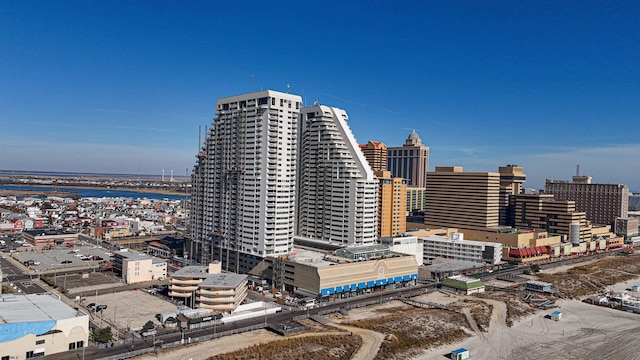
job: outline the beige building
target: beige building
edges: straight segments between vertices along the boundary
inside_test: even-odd
[[[156,279],[164,279],[167,275],[167,260],[154,257],[146,254],[127,251],[119,251],[114,254],[113,259],[113,265],[115,272],[119,273],[124,281],[128,284],[150,281]]]
[[[247,296],[247,276],[233,273],[221,273],[221,262],[215,261],[206,266],[187,266],[180,269],[170,275],[169,297],[184,299],[185,303],[193,308],[204,308],[223,313],[229,313],[236,309]]]
[[[342,297],[369,292],[376,289],[389,288],[394,288],[410,283],[414,284],[418,277],[418,265],[414,256],[391,254],[387,246],[362,246],[343,249],[342,256],[325,254],[296,248],[295,253],[283,262],[284,281],[285,289],[294,292],[300,289],[309,293],[331,296]]]
[[[536,246],[544,246],[558,244],[566,240],[566,235],[550,235],[546,230],[539,230],[525,231],[514,229],[508,232],[503,232],[497,229],[481,231],[479,230],[461,230],[464,234],[465,239],[473,241],[481,241],[501,243],[506,248],[516,248]]]
[[[573,182],[547,179],[545,186],[545,193],[553,194],[555,199],[575,201],[576,209],[586,213],[586,217],[592,224],[603,225],[614,225],[616,218],[620,217],[624,218],[628,216],[629,196],[629,190],[627,186],[622,184],[592,184],[591,177],[585,176],[573,176]]]
[[[429,172],[426,183],[425,224],[434,227],[454,227],[464,229],[484,229],[499,226],[499,214],[500,174],[493,172],[464,172],[462,167],[454,166],[452,167],[436,167],[435,172]]]
[[[6,294],[0,295],[0,359],[25,359],[59,353],[87,346],[89,334],[89,315],[78,309],[74,309],[63,302],[57,294],[45,294],[19,295]]]
[[[615,224],[615,231],[617,235],[623,236],[627,239],[635,236],[639,234],[640,220],[637,218],[629,217],[624,218],[617,218]]]
[[[553,195],[544,194],[530,195],[521,194],[516,196],[515,205],[515,227],[535,229],[543,229],[552,234],[559,234],[568,236],[568,241],[575,245],[592,239],[591,224],[587,221],[585,212],[576,211],[575,201],[555,200]]]
[[[365,157],[373,171],[387,171],[387,146],[383,143],[379,141],[368,141],[368,144],[360,144],[360,147]]]
[[[515,196],[522,193],[522,186],[526,180],[526,176],[523,172],[523,168],[516,165],[507,165],[499,167],[500,181],[500,201],[499,224],[513,226],[514,219],[513,218],[513,203],[509,201]]]
[[[412,211],[416,210],[421,211],[425,211],[425,193],[426,189],[423,187],[407,187],[406,213],[408,216]]]
[[[393,236],[406,232],[406,215],[405,211],[406,207],[406,180],[399,178],[391,178],[391,173],[388,171],[377,171],[373,173],[379,179],[378,196],[378,223],[377,238],[391,236]]]

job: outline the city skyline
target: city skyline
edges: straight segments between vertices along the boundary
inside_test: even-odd
[[[217,98],[270,88],[302,96],[307,107],[315,103],[342,108],[349,113],[349,124],[358,142],[381,141],[390,147],[400,146],[414,128],[430,151],[430,172],[437,166],[462,166],[468,171],[495,171],[499,165],[519,164],[527,174],[526,187],[543,188],[545,178],[571,180],[577,165],[597,183],[625,183],[633,191],[640,191],[639,129],[640,70],[636,67],[640,53],[633,36],[639,32],[640,5],[635,2],[592,2],[482,3],[408,2],[404,3],[328,2],[320,6],[286,1],[273,4],[192,2],[187,7],[173,2],[30,3],[10,1],[0,3],[0,65],[0,169],[111,173],[160,174],[163,168],[180,176],[193,169],[198,151],[198,126],[210,126]]]

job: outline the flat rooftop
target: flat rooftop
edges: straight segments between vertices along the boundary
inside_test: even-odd
[[[2,310],[0,313],[0,324],[30,322],[54,320],[61,320],[81,316],[89,316],[73,308],[61,301],[57,295],[49,293],[43,294],[20,295],[6,294],[0,295],[0,307]]]
[[[119,255],[129,260],[137,261],[144,260],[152,259],[155,257],[142,253],[126,251],[119,251],[114,254]]]
[[[319,251],[315,251],[307,249],[294,246],[290,254],[289,258],[291,261],[317,267],[328,266],[332,264],[336,264],[338,262],[327,260],[327,254]]]
[[[436,273],[454,271],[458,271],[470,269],[475,267],[480,268],[484,265],[483,264],[475,262],[454,259],[436,258],[431,259],[425,259],[424,261],[430,263],[422,268],[425,270]]]
[[[189,277],[203,277],[208,275],[208,266],[196,266],[190,265],[192,266],[186,266],[179,269],[175,271],[171,274],[171,277],[178,277],[182,276]]]
[[[235,288],[247,279],[247,275],[244,275],[232,273],[221,273],[217,274],[207,274],[205,280],[198,285],[204,287],[230,288]]]

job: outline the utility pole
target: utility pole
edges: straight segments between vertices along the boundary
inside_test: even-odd
[[[118,343],[119,339],[119,328],[117,324],[117,304],[114,309],[114,325],[113,323],[116,333],[116,343]]]

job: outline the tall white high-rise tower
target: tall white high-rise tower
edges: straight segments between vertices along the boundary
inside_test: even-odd
[[[224,269],[246,273],[264,257],[288,254],[292,248],[294,231],[298,118],[302,100],[300,96],[268,90],[219,99],[216,105],[216,115],[199,154],[192,177],[191,246],[189,250],[202,263],[218,260],[222,261]]]
[[[364,245],[374,243],[376,239],[377,219],[377,194],[378,182],[347,123],[348,117],[344,110],[328,106],[316,105],[302,109],[299,123],[300,133],[299,147],[296,231],[297,237],[341,243],[347,245]]]

